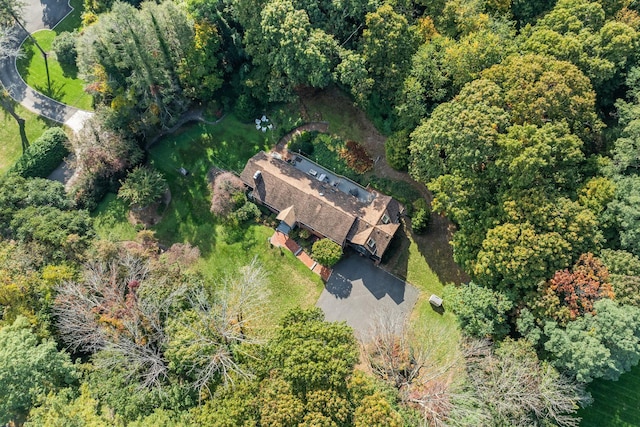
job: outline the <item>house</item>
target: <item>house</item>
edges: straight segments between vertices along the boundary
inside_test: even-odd
[[[362,254],[380,261],[390,242],[400,226],[400,218],[404,207],[391,197],[363,187],[312,162],[301,156],[295,156],[289,161],[282,160],[277,153],[260,152],[249,160],[240,176],[241,180],[250,188],[249,197],[254,201],[267,207],[277,214],[277,219],[281,221],[278,229],[286,234],[296,226],[306,229],[318,236],[329,238],[343,247],[350,246]]]

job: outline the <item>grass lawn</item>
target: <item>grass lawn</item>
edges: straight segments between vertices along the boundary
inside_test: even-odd
[[[60,64],[55,58],[55,55],[50,55],[48,61],[51,85],[50,90],[47,84],[47,77],[44,59],[32,40],[28,40],[22,45],[25,55],[17,61],[18,71],[28,85],[50,97],[61,102],[81,109],[92,110],[92,97],[84,91],[84,82],[77,77],[77,67]],[[56,35],[56,31],[43,30],[32,34],[44,50],[49,53],[51,49],[51,44]]]
[[[108,193],[92,214],[94,218],[94,226],[100,238],[116,242],[118,241],[135,240],[136,235],[138,230],[127,221],[128,209],[127,205],[122,199],[117,199],[116,194],[112,193]]]
[[[70,32],[80,28],[82,24],[82,14],[84,10],[84,5],[83,0],[69,0],[69,4],[73,7],[74,10],[60,22],[56,26],[53,30],[58,34],[65,31]]]
[[[210,198],[206,174],[214,166],[239,171],[253,154],[270,146],[273,142],[271,136],[257,131],[253,125],[242,125],[231,114],[217,125],[198,124],[187,127],[179,133],[160,140],[150,151],[150,163],[165,174],[171,190],[172,200],[160,223],[153,228],[163,244],[168,245],[178,242],[189,242],[200,247],[202,258],[196,266],[208,282],[214,284],[226,275],[249,263],[255,255],[268,272],[271,292],[269,307],[271,326],[277,323],[287,310],[296,306],[310,307],[315,304],[323,288],[321,279],[298,261],[291,253],[271,247],[266,239],[274,233],[271,228],[256,224],[246,226],[238,233],[230,235],[227,226],[218,223],[209,210]],[[111,240],[132,240],[137,230],[126,221],[127,209],[124,203],[110,193],[102,202],[94,213],[98,235]],[[180,166],[191,172],[187,177],[179,173]]]
[[[588,387],[594,399],[593,405],[583,410],[579,414],[583,419],[580,425],[584,427],[635,427],[640,426],[640,366],[636,366],[630,372],[623,374],[618,382],[597,380]]]
[[[0,115],[0,176],[4,175],[8,170],[18,159],[22,154],[22,148],[21,139],[18,126],[15,120],[8,114],[3,111]],[[44,131],[53,125],[53,123],[32,113],[18,105],[16,111],[25,121],[25,131],[28,139],[31,143],[38,138]]]
[[[451,312],[446,310],[446,301],[444,305],[445,310],[442,314],[434,310],[429,302],[431,294],[442,296],[444,286],[437,274],[433,271],[415,240],[402,229],[393,244],[399,253],[383,266],[396,275],[405,279],[421,291],[420,296],[411,314],[410,323],[413,332],[418,339],[438,344],[439,356],[445,358],[455,356],[458,351],[458,343],[460,339],[460,332],[455,317]],[[394,250],[393,246],[389,249]]]

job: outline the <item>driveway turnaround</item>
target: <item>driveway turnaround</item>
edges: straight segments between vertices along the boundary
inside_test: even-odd
[[[19,74],[17,70],[15,57],[0,59],[0,82],[6,89],[11,97],[26,108],[40,115],[57,122],[66,124],[76,131],[80,129],[83,123],[93,113],[85,111],[60,103],[33,89],[27,85]],[[73,10],[69,5],[67,0],[29,0],[25,2],[24,15],[24,25],[31,33],[43,29],[51,29],[69,13]],[[17,48],[28,37],[27,33],[20,29],[17,36],[12,42]]]
[[[322,309],[327,321],[344,321],[353,328],[358,338],[364,341],[368,341],[373,337],[375,326],[382,317],[392,321],[398,333],[417,300],[419,292],[415,287],[377,267],[372,261],[354,254],[350,254],[335,266],[316,305]]]

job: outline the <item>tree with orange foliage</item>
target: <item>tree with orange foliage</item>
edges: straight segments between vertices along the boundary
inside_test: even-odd
[[[609,273],[605,265],[591,253],[586,253],[581,255],[574,267],[572,273],[569,270],[557,271],[554,276],[549,282],[548,293],[556,294],[559,298],[562,304],[568,308],[570,320],[574,320],[578,317],[586,313],[594,313],[593,303],[603,298],[614,299],[615,297],[612,286],[609,282]]]

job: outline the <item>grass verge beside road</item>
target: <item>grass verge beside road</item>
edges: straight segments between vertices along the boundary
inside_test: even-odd
[[[22,154],[22,144],[18,125],[12,116],[3,111],[0,115],[0,176],[4,175],[14,164]],[[16,111],[25,121],[25,132],[30,143],[33,142],[47,129],[54,125],[51,122],[32,113],[18,105]]]

